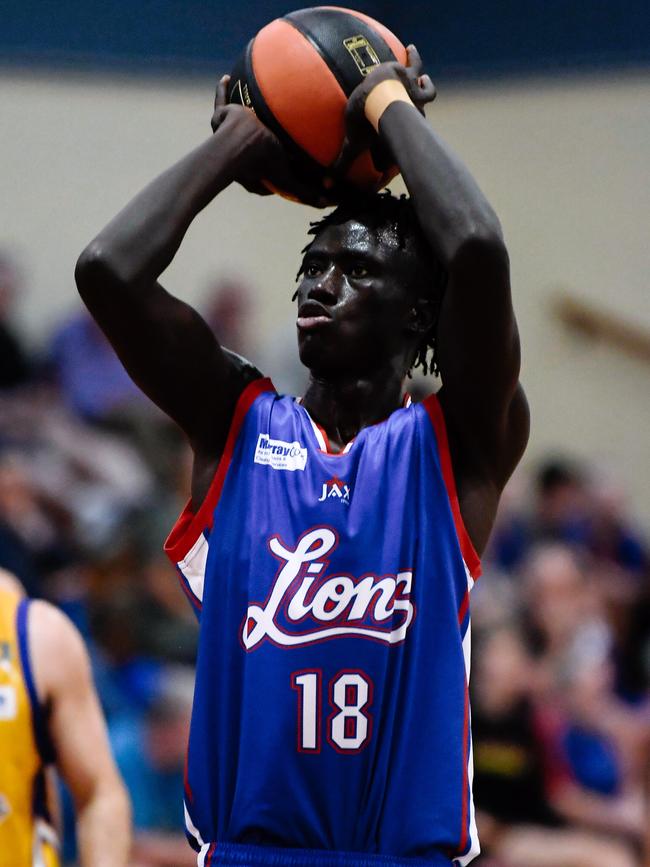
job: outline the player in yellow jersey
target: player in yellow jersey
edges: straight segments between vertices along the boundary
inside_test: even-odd
[[[51,822],[46,783],[47,766],[54,762],[71,790],[75,802],[80,856],[82,867],[126,867],[130,842],[130,813],[128,799],[110,753],[105,726],[92,680],[87,654],[78,631],[60,611],[46,602],[26,599],[19,583],[0,569],[0,867],[59,867],[57,838]]]

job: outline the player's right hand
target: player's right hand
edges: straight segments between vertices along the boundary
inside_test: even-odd
[[[318,207],[326,207],[329,203],[325,190],[320,191],[301,181],[293,167],[290,157],[277,137],[259,120],[251,109],[227,102],[228,75],[224,75],[218,83],[211,122],[213,133],[228,129],[229,133],[237,139],[235,173],[236,179],[247,191],[259,195],[270,195],[272,191],[265,182],[293,196],[299,201]]]
[[[348,100],[345,117],[346,125],[346,135],[340,152],[333,168],[333,173],[343,176],[351,164],[362,151],[372,146],[377,137],[375,131],[365,115],[365,106],[368,96],[377,85],[384,81],[392,79],[400,82],[418,111],[424,116],[424,107],[436,99],[436,89],[430,77],[424,73],[423,66],[419,53],[414,45],[408,45],[407,50],[407,64],[403,65],[396,61],[383,63],[374,68],[353,91]]]

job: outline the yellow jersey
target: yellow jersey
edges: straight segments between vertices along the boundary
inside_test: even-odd
[[[48,817],[44,770],[52,755],[43,712],[38,700],[30,663],[27,632],[27,614],[30,602],[14,591],[0,588],[0,867],[59,867],[58,844]]]

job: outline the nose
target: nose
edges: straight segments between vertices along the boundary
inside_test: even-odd
[[[321,303],[327,305],[334,305],[339,297],[340,291],[339,281],[337,280],[336,269],[334,264],[321,273],[308,292],[307,298]]]

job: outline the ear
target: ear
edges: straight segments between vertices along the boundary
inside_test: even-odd
[[[433,300],[419,296],[413,300],[413,301],[407,317],[407,330],[414,335],[422,335],[429,331],[434,323],[436,314],[435,307]]]

